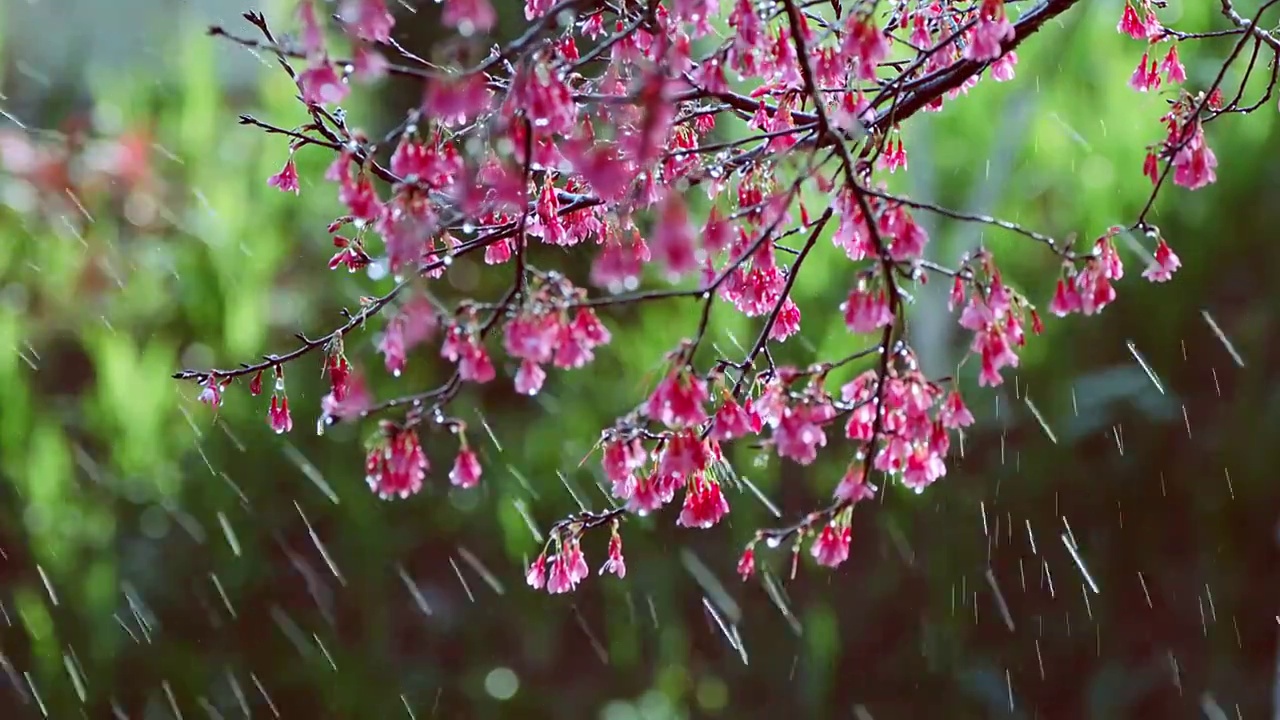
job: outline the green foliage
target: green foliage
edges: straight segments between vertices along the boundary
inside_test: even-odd
[[[535,402],[467,390],[454,407],[486,467],[480,493],[455,493],[445,480],[457,440],[440,433],[426,438],[434,469],[426,492],[410,502],[383,504],[363,487],[359,440],[370,428],[337,426],[318,439],[310,431],[323,390],[317,361],[289,367],[297,430],[285,439],[267,433],[264,402],[234,385],[217,417],[192,401],[198,389],[168,378],[179,367],[223,366],[294,347],[293,332],[323,335],[374,285],[364,278],[323,271],[336,204],[321,176],[331,158],[310,147],[298,155],[302,197],[280,194],[263,181],[287,159],[287,141],[234,123],[243,106],[283,127],[302,120],[288,78],[271,66],[250,97],[231,98],[216,80],[221,47],[188,27],[159,79],[104,72],[92,78],[99,131],[149,131],[156,185],[130,199],[101,197],[84,224],[5,209],[0,218],[0,349],[0,432],[3,537],[31,555],[12,592],[42,696],[57,718],[80,708],[63,657],[74,649],[96,708],[132,682],[157,703],[168,681],[186,708],[225,685],[228,670],[246,694],[256,693],[250,672],[294,706],[351,717],[396,717],[408,703],[423,717],[444,694],[445,717],[600,716],[610,718],[730,717],[793,707],[788,692],[815,714],[849,692],[956,697],[1013,666],[1031,686],[1040,652],[1064,674],[1079,639],[1010,640],[985,598],[981,625],[970,622],[988,561],[1009,588],[1017,576],[1017,557],[993,557],[980,515],[999,502],[1008,526],[1035,516],[1042,548],[1054,544],[1059,514],[1092,525],[1095,571],[1110,589],[1165,561],[1166,516],[1237,553],[1215,576],[1214,596],[1243,598],[1253,566],[1243,531],[1271,498],[1251,428],[1276,426],[1278,404],[1263,373],[1227,379],[1228,366],[1198,309],[1230,300],[1223,321],[1241,347],[1263,357],[1276,288],[1259,268],[1280,266],[1270,235],[1276,211],[1261,199],[1274,183],[1274,112],[1214,122],[1208,136],[1222,162],[1220,184],[1194,194],[1171,188],[1156,218],[1187,266],[1172,285],[1145,287],[1133,252],[1118,303],[1101,318],[1049,321],[1046,337],[1029,342],[1016,388],[972,396],[980,426],[951,475],[923,497],[896,491],[855,520],[855,559],[830,582],[802,554],[790,608],[804,629],[798,639],[760,586],[737,587],[731,564],[754,528],[776,521],[748,492],[732,497],[731,525],[703,535],[675,530],[669,513],[626,522],[628,579],[591,578],[579,602],[526,593],[521,568],[539,549],[533,534],[578,507],[570,492],[599,508],[598,431],[646,396],[662,369],[660,356],[697,327],[697,304],[679,299],[606,315],[615,340],[586,371],[554,375]],[[1088,4],[1022,50],[1014,83],[983,82],[940,114],[919,116],[903,130],[912,172],[892,178],[890,189],[1085,242],[1140,211],[1150,189],[1139,174],[1146,144],[1159,138],[1163,97],[1135,97],[1124,83],[1141,47],[1116,35],[1113,8]],[[849,291],[850,265],[829,240],[835,222],[818,242],[795,289],[804,334],[775,352],[779,362],[798,364],[850,354],[868,343],[847,333],[836,309]],[[995,250],[1011,282],[1036,302],[1048,304],[1054,257],[1024,238],[923,213],[941,263],[983,244]],[[788,514],[829,495],[849,457],[836,450],[808,469],[782,461],[756,467],[752,448],[734,447],[735,465]],[[922,288],[910,332],[931,374],[955,373],[967,343],[942,310],[946,287]],[[743,603],[747,666],[702,607],[703,591],[676,558],[690,546]],[[440,381],[446,371],[430,347],[413,354],[405,378],[387,379],[371,351],[378,324],[348,340],[380,398]],[[709,345],[738,360],[754,340],[760,324],[719,308]],[[1223,476],[1220,456],[1230,457],[1238,504],[1197,499],[1204,478]],[[1120,650],[1088,680],[1117,698],[1096,707],[1129,704],[1113,673],[1132,669]],[[1171,395],[1158,397],[1124,350],[1130,338],[1159,369]],[[507,701],[486,690],[487,672],[500,663],[514,668],[520,689]],[[1019,621],[1060,629],[1061,606],[1025,599]],[[1202,73],[1229,49],[1227,40],[1187,47],[1187,67]],[[495,294],[505,276],[465,257],[453,269],[479,277],[477,295]],[[1212,455],[1165,467],[1167,437]],[[1184,441],[1179,405],[1198,402],[1203,411],[1194,443]],[[1050,443],[1024,403],[1028,390],[1062,446]],[[760,549],[760,563],[787,576],[789,553]],[[1213,561],[1171,552],[1169,563],[1209,573]],[[1108,594],[1089,610],[1115,619],[1128,609]],[[462,556],[463,546],[500,581],[500,596]],[[163,618],[153,642],[131,639],[151,613]],[[1114,620],[1115,643],[1130,650],[1146,641]],[[1153,511],[1157,477],[1174,488],[1168,505]],[[831,198],[808,186],[803,197],[812,214]],[[1124,421],[1126,447],[1118,460],[1109,434]],[[1242,673],[1252,666],[1221,654],[1213,661]],[[1109,518],[1121,503],[1128,529],[1120,535]],[[874,688],[880,667],[901,681]],[[1208,398],[1219,375],[1226,387],[1222,401]],[[1259,95],[1266,78],[1253,77],[1245,96]],[[957,700],[950,718],[977,711]],[[1075,569],[1054,556],[1056,578]],[[586,548],[594,563],[604,556],[601,543]],[[1213,8],[1183,2],[1187,15]],[[1199,365],[1184,363],[1184,340]],[[1085,609],[1071,605],[1077,629]]]

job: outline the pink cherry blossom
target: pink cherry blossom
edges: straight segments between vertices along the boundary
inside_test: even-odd
[[[478,457],[472,449],[464,445],[460,448],[449,476],[451,483],[455,486],[465,489],[474,487],[478,484],[482,471]]]
[[[273,431],[279,434],[291,432],[293,424],[289,408],[288,400],[287,396],[278,397],[273,393],[268,414],[268,422]]]
[[[980,62],[997,60],[1006,52],[1002,44],[1013,39],[1016,31],[1005,15],[1004,0],[982,0],[978,12],[978,20],[969,37],[969,44],[964,47],[964,58]]]
[[[847,526],[826,525],[811,546],[811,554],[819,564],[832,568],[837,567],[848,559],[851,539],[851,529]]]
[[[694,476],[687,486],[685,498],[678,521],[679,526],[704,529],[714,526],[729,512],[729,507],[718,483],[700,474]]]
[[[622,551],[622,543],[621,536],[615,532],[610,539],[607,552],[607,560],[600,569],[600,575],[609,572],[615,574],[620,580],[626,577],[626,566],[624,557]]]
[[[741,576],[744,581],[750,578],[755,573],[755,555],[753,547],[747,547],[740,557],[737,566],[737,573]]]
[[[485,33],[492,29],[496,21],[496,14],[490,0],[445,0],[444,9],[442,20],[445,25],[458,29],[463,35],[469,35],[474,32]]]
[[[379,436],[369,451],[366,461],[366,482],[382,499],[404,498],[418,492],[421,488],[429,467],[427,458],[419,442],[417,432],[410,428],[404,428],[384,420]]]
[[[463,420],[521,417],[568,433],[556,447],[589,473],[597,451],[610,507],[574,512],[563,497],[548,495],[531,518],[556,513],[525,575],[529,587],[557,595],[575,590],[590,575],[585,550],[608,549],[596,573],[627,577],[620,530],[632,515],[651,515],[643,525],[705,529],[726,524],[730,495],[750,485],[742,464],[747,457],[790,478],[806,466],[833,496],[771,528],[736,528],[748,543],[736,566],[744,581],[756,571],[756,547],[787,546],[794,573],[805,543],[820,566],[840,567],[850,554],[852,514],[881,512],[870,500],[891,483],[921,494],[952,474],[987,388],[1009,385],[1050,317],[1094,316],[1121,299],[1129,247],[1118,236],[1141,229],[1155,246],[1141,276],[1168,283],[1184,264],[1151,223],[1159,196],[1216,183],[1219,162],[1206,127],[1226,128],[1259,106],[1227,94],[1257,53],[1194,53],[1185,45],[1231,34],[1253,38],[1228,7],[1221,12],[1238,30],[1161,23],[1177,14],[1152,0],[1124,0],[1116,28],[1133,41],[1130,65],[1105,69],[1098,83],[1130,86],[1134,126],[1131,169],[1115,182],[1150,195],[1108,229],[1035,226],[1041,212],[988,218],[942,204],[953,192],[920,197],[920,179],[901,178],[933,164],[913,127],[923,115],[992,100],[987,83],[1053,83],[1015,72],[1081,3],[1051,2],[1030,7],[999,0],[915,3],[670,0],[647,4],[523,0],[525,26],[517,39],[491,38],[503,9],[489,0],[445,0],[440,22],[453,33],[423,62],[395,42],[397,4],[382,0],[300,0],[285,29],[249,13],[258,36],[218,35],[279,57],[297,112],[243,116],[240,123],[266,131],[272,156],[288,155],[267,186],[297,196],[304,179],[295,152],[326,154],[330,202],[328,268],[328,297],[344,310],[329,328],[301,328],[291,349],[175,375],[199,384],[198,399],[216,413],[247,380],[250,401],[276,433],[290,432],[303,395],[285,393],[284,365],[320,373],[326,388],[310,401],[320,433],[333,425],[366,436],[365,480],[381,498],[418,494],[429,478],[428,451],[455,430],[448,485],[474,488],[484,472]],[[161,170],[147,161],[151,138],[115,141],[103,162],[39,138],[0,136],[1,165],[64,214],[68,176],[80,192],[156,190]],[[916,318],[944,297],[963,336],[959,363],[918,356]],[[370,113],[368,85],[391,78],[419,86],[421,101],[396,118]],[[571,403],[595,403],[611,417],[586,434],[558,414]],[[930,246],[931,229],[981,233],[967,251]],[[824,481],[822,457],[840,458],[845,474]],[[600,396],[594,378],[612,381],[629,399]],[[370,354],[391,376],[364,379]],[[1092,50],[1065,42],[1063,63]],[[327,242],[300,229],[299,249]],[[616,327],[628,328],[626,340],[607,353]],[[1183,56],[1222,64],[1187,68]],[[261,388],[267,371],[276,379],[268,399]],[[1005,248],[1029,240],[1025,258]],[[636,343],[630,329],[661,342]],[[830,284],[848,294],[830,302]]]
[[[349,88],[338,75],[332,64],[324,59],[298,74],[297,80],[304,102],[314,105],[334,105],[343,101],[349,92]]]
[[[1168,245],[1162,237],[1158,242],[1153,261],[1143,272],[1143,277],[1153,282],[1166,282],[1172,279],[1174,272],[1182,265],[1179,258]]]
[[[267,183],[270,187],[275,187],[283,192],[293,192],[296,196],[300,192],[299,188],[297,171],[292,154],[282,169],[276,174],[268,178]]]

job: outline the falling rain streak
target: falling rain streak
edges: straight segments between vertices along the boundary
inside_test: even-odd
[[[475,597],[454,558],[450,556],[449,561],[461,585],[469,600],[474,604],[476,600]]]
[[[1015,625],[1007,603],[999,587],[992,568],[988,568],[985,573],[985,577],[991,589],[996,601],[999,612],[1006,626],[1010,632],[1015,631]]]
[[[1165,390],[1156,375],[1154,371],[1137,349],[1133,341],[1126,341],[1126,345],[1129,351],[1153,384],[1161,394],[1165,394]]]
[[[1207,324],[1230,355],[1238,367],[1245,368],[1245,363],[1242,357],[1220,327],[1207,310],[1202,310],[1201,313]]]
[[[762,573],[764,585],[770,599],[788,624],[794,634],[800,637],[803,633],[803,627],[792,611],[785,596],[785,592],[773,573],[765,569]]]
[[[505,595],[505,588],[499,579],[484,565],[480,561],[476,556],[464,547],[460,546],[457,549],[459,555],[481,578],[497,595]]]
[[[571,607],[577,623],[587,638],[590,645],[602,664],[609,665],[609,656],[605,648],[590,627],[576,604]]]
[[[1099,588],[1083,562],[1073,541],[1066,532],[1061,535],[1061,540],[1084,577],[1085,580],[1094,594],[1100,594]]]
[[[336,564],[332,559],[325,546],[310,523],[297,501],[294,501],[294,506],[307,529],[310,538],[313,544],[317,549],[329,570],[339,582],[345,587],[346,581]]]
[[[744,665],[748,664],[748,658],[736,626],[728,626],[717,611],[708,598],[704,596],[702,600],[703,606],[732,648],[738,652]]]
[[[82,704],[86,702],[87,696],[86,685],[81,670],[72,658],[70,654],[64,652],[63,657],[64,667],[73,685],[74,690],[79,700]]]
[[[281,446],[287,457],[302,471],[303,475],[315,485],[335,506],[340,502],[337,494],[325,479],[319,470],[298,449],[288,442],[283,442]]]
[[[264,686],[256,674],[251,672],[250,677],[255,686],[267,704],[269,709],[276,718],[282,717],[276,707],[274,702]]]
[[[237,537],[225,513],[218,511],[217,516],[218,520],[227,542],[234,555],[240,558],[241,554],[241,548]]]
[[[24,672],[23,675],[26,681],[32,697],[35,699],[41,713],[44,717],[48,718],[49,714],[46,706],[29,672]]]
[[[417,584],[410,576],[402,565],[398,565],[397,570],[401,579],[417,606],[424,615],[430,616],[433,611],[422,594]]]
[[[1059,443],[1056,436],[1038,409],[1034,404],[1028,395],[1024,399],[1025,404],[1027,405],[1033,416],[1037,421],[1048,437],[1054,444]]]
[[[59,603],[58,597],[56,593],[49,577],[42,565],[37,564],[36,568],[53,606],[57,607]]]

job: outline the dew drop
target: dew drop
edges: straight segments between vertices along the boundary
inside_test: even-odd
[[[770,548],[776,549],[781,543],[781,539],[777,536],[770,536],[766,538],[766,545]]]

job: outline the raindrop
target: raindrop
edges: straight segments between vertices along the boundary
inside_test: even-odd
[[[1061,533],[1061,539],[1064,545],[1082,573],[1091,590],[1095,594],[1099,594],[1099,589],[1096,583],[1084,564],[1075,545],[1072,541],[1067,533]]]
[[[86,701],[87,694],[84,682],[78,672],[72,659],[68,653],[63,653],[63,659],[65,668],[71,680],[77,695],[82,704]]]
[[[37,565],[37,570],[46,589],[52,603],[56,608],[59,604],[58,597],[47,574],[42,565]]]
[[[210,579],[218,593],[229,613],[233,619],[237,617],[236,613],[225,590],[216,574],[210,573],[209,575]]]
[[[42,715],[47,718],[49,715],[48,711],[39,693],[29,672],[24,671],[23,675],[26,680],[32,695],[36,701]]]
[[[344,577],[332,559],[323,543],[305,515],[297,501],[294,502],[295,507],[308,531],[310,538],[324,560],[330,571],[339,581],[342,585],[346,585]]]
[[[166,680],[162,682],[163,690],[168,700],[174,716],[179,720],[183,720],[183,715],[179,707],[171,686],[169,682]]]
[[[485,566],[482,564],[478,558],[464,547],[459,546],[457,549],[460,557],[499,595],[505,594],[505,588],[495,575]]]
[[[332,669],[337,672],[338,668],[336,667],[336,663],[331,655],[317,634],[313,632],[313,638]]]
[[[419,589],[417,584],[408,574],[402,564],[397,567],[399,575],[417,606],[425,615],[431,615],[432,611],[424,596]]]
[[[472,603],[475,603],[475,598],[468,584],[462,574],[455,560],[450,556],[449,561],[465,592]]]
[[[336,493],[326,481],[317,468],[298,450],[293,445],[286,442],[283,446],[284,452],[289,458],[318,489],[335,505],[339,504],[339,499]],[[329,421],[332,425],[332,418],[325,416]]]
[[[250,675],[254,684],[266,702],[273,715],[279,719],[280,714],[262,683],[255,674],[251,672]]]
[[[241,548],[233,529],[230,524],[228,519],[224,513],[220,511],[216,514],[227,541],[234,554],[238,557],[241,555]]]
[[[580,627],[586,636],[597,656],[603,664],[608,664],[609,660],[608,653],[592,631],[575,604],[573,607],[575,617]]]
[[[1244,360],[1219,326],[1212,317],[1207,310],[1202,310],[1202,315],[1206,322],[1235,362],[1237,366],[1243,368],[1245,365]]]

